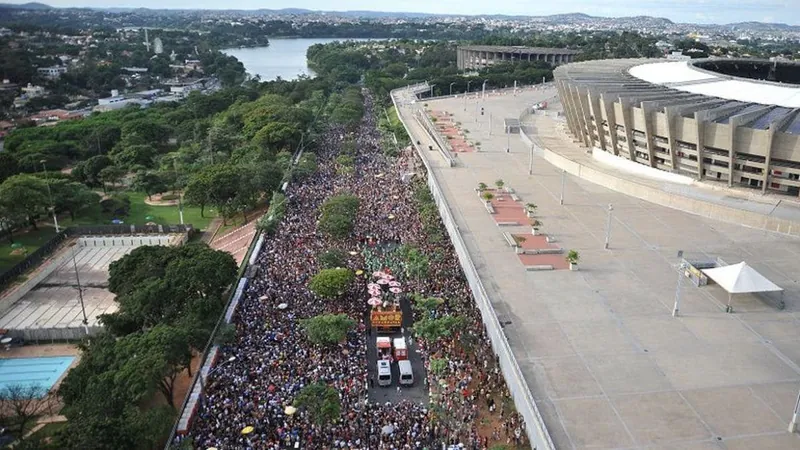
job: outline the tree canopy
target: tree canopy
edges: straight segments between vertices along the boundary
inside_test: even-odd
[[[351,270],[344,268],[336,268],[332,269],[324,269],[312,278],[308,285],[309,289],[317,295],[324,298],[331,299],[341,296],[347,289],[354,279],[355,275]]]

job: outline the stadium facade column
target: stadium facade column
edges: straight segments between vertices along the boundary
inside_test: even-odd
[[[600,106],[598,93],[592,89],[587,89],[588,93],[588,96],[594,124],[596,130],[597,140],[600,148],[604,151],[608,151],[605,138],[603,124],[602,126],[603,116],[602,110]],[[590,133],[593,130],[589,129]]]
[[[577,137],[578,133],[578,128],[576,123],[576,119],[574,115],[574,111],[569,92],[569,85],[563,80],[557,80],[556,85],[559,97],[564,105],[564,111],[566,115],[568,127],[573,136]]]
[[[769,112],[772,106],[763,106],[762,108],[742,114],[735,115],[729,119],[729,141],[730,145],[729,160],[729,164],[730,170],[728,178],[728,186],[732,188],[733,182],[733,174],[737,142],[736,135],[738,127],[744,124],[752,121]],[[762,184],[764,182],[762,176]]]
[[[588,90],[581,92],[581,87],[576,85],[573,91],[580,111],[579,118],[581,125],[583,142],[587,148],[591,148],[593,145],[593,140],[590,127],[590,114],[588,102]]]
[[[631,115],[631,106],[629,101],[619,97],[619,102],[621,107],[623,126],[625,133],[629,156],[630,160],[636,162],[636,152],[633,140],[633,134],[632,129],[633,123]]]
[[[646,146],[648,153],[649,163],[650,167],[657,168],[654,145],[655,146],[652,130],[654,120],[656,120],[656,108],[658,104],[657,102],[649,102],[643,101],[641,104],[641,110],[644,117],[645,131],[644,129]]]
[[[665,112],[667,124],[667,136],[670,152],[671,167],[673,172],[678,172],[678,167],[677,146],[675,136],[676,132],[675,127],[676,125],[677,107],[668,107],[665,108]]]
[[[612,152],[616,157],[619,154],[617,133],[616,126],[616,118],[613,107],[613,102],[608,102],[604,94],[601,94],[599,100],[605,114],[607,125],[608,126],[610,142],[612,147]]]
[[[770,181],[771,171],[771,158],[773,150],[774,150],[775,132],[779,130],[788,122],[790,118],[794,118],[796,114],[786,114],[781,118],[769,124],[767,138],[767,144],[766,146],[767,152],[765,156],[765,167],[764,180],[762,190],[765,193]]]
[[[697,158],[697,179],[702,180],[704,176],[704,148],[705,138],[704,134],[705,130],[705,122],[708,117],[708,112],[704,110],[694,112],[694,116],[696,128],[697,140],[696,144]]]

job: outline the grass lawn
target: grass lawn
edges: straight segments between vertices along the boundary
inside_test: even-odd
[[[53,436],[60,430],[66,426],[66,422],[59,422],[55,423],[50,423],[46,424],[41,428],[31,435],[28,439],[43,439],[48,438]]]
[[[142,225],[152,222],[164,225],[173,225],[180,224],[178,206],[153,206],[145,203],[146,195],[138,192],[126,192],[131,201],[131,208],[127,217],[116,217],[98,212],[91,214],[85,214],[78,217],[73,221],[68,218],[62,219],[64,226],[77,225],[110,225],[114,219],[121,219],[125,224]],[[206,208],[204,212],[205,217],[200,217],[200,207],[183,206],[184,223],[193,225],[197,229],[201,230],[206,228],[212,219],[216,216],[216,212],[211,208]]]
[[[13,238],[14,242],[23,244],[26,252],[22,252],[21,249],[13,249],[7,239],[3,239],[0,243],[0,273],[9,269],[21,261],[31,253],[55,236],[55,229],[50,227],[40,226],[39,230],[23,231],[14,232]]]

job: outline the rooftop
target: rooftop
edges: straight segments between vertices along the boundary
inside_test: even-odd
[[[482,51],[501,52],[525,54],[577,54],[581,52],[575,50],[559,48],[530,47],[516,46],[477,45],[468,45],[466,46],[461,46],[458,48],[474,51]]]

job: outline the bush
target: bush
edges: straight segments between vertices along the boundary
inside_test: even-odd
[[[124,194],[115,194],[99,202],[102,212],[117,217],[127,216],[130,210],[131,202],[129,197]]]
[[[355,321],[345,314],[323,314],[307,319],[300,320],[300,323],[311,343],[324,346],[337,344],[345,339],[349,330],[355,325]]]
[[[318,263],[321,268],[326,269],[330,269],[344,267],[346,260],[346,256],[345,252],[339,249],[334,248],[324,252],[318,256]]]
[[[278,192],[274,192],[270,201],[270,205],[267,212],[258,221],[256,225],[258,230],[271,234],[273,233],[284,216],[286,208],[286,196]]]
[[[329,197],[322,206],[322,213],[319,224],[318,229],[334,238],[341,239],[345,238],[352,232],[355,221],[355,216],[359,206],[360,202],[358,198],[349,194],[345,194]]]
[[[343,268],[337,268],[333,269],[324,269],[312,278],[309,284],[309,289],[317,295],[321,297],[330,299],[338,297],[344,293],[354,278],[354,274],[351,270]]]

